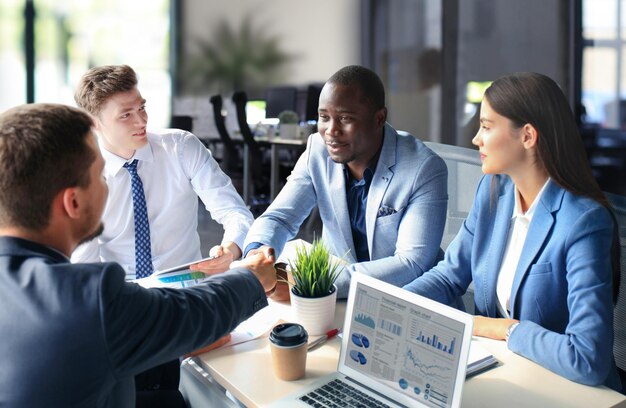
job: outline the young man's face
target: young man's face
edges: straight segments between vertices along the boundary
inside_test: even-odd
[[[127,159],[133,156],[134,152],[147,144],[147,136],[146,132],[147,118],[147,113],[145,107],[145,101],[136,87],[128,91],[115,94],[106,101],[100,113],[95,116],[95,129],[101,141],[103,147],[109,151],[123,158]]]

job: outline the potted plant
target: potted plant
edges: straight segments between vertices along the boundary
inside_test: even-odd
[[[283,49],[281,38],[268,34],[268,31],[254,21],[251,15],[246,15],[238,27],[233,27],[225,18],[214,26],[213,32],[204,34],[200,37],[194,39],[188,55],[181,60],[181,66],[177,73],[177,82],[183,93],[216,93],[228,94],[238,90],[245,90],[249,93],[253,91],[259,92],[271,84],[279,83],[284,76],[285,69],[296,57]]]
[[[286,110],[281,112],[278,116],[279,124],[279,133],[281,138],[288,139],[297,139],[299,134],[298,133],[299,128],[298,125],[299,118],[297,113],[290,110]]]
[[[319,335],[324,334],[333,328],[337,291],[334,283],[342,270],[341,261],[333,259],[327,248],[321,240],[316,239],[309,248],[302,245],[296,247],[295,257],[289,260],[291,292],[291,303],[296,321],[304,326],[310,335]]]

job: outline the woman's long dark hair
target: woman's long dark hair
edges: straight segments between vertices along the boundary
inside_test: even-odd
[[[611,254],[613,270],[613,300],[617,299],[620,276],[619,243],[618,226],[607,198],[598,185],[592,173],[585,149],[572,112],[565,96],[557,84],[547,76],[531,72],[511,74],[497,79],[486,91],[484,97],[495,112],[511,120],[517,129],[528,123],[532,125],[538,133],[537,148],[539,159],[551,178],[561,187],[574,194],[591,198],[609,209],[614,221],[614,234]]]

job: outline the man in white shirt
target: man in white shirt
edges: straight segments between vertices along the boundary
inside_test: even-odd
[[[103,214],[104,232],[97,239],[78,247],[72,255],[72,262],[117,262],[123,266],[128,280],[148,276],[155,271],[198,260],[202,257],[197,229],[198,197],[202,200],[213,219],[223,225],[225,231],[221,244],[209,250],[215,259],[201,264],[201,271],[211,274],[226,271],[232,261],[241,257],[243,241],[253,220],[252,215],[226,175],[221,170],[211,154],[192,133],[174,129],[147,131],[146,101],[137,88],[137,78],[133,69],[127,65],[95,67],[86,72],[81,79],[75,94],[76,103],[93,117],[94,128],[105,163],[104,174],[109,190],[108,200]],[[137,406],[154,406],[156,402],[169,407],[176,403],[164,401],[164,388],[178,394],[179,369],[177,360],[144,372],[136,377],[137,395]]]
[[[221,170],[211,154],[192,133],[173,129],[146,131],[147,119],[146,102],[137,88],[136,74],[131,67],[123,65],[91,68],[82,78],[75,93],[76,103],[93,116],[100,147],[106,163],[104,173],[109,190],[109,198],[103,216],[105,231],[97,240],[79,247],[72,255],[72,261],[81,262],[116,261],[127,270],[127,279],[136,279],[135,238],[131,177],[123,165],[137,159],[137,172],[143,185],[149,223],[152,264],[154,271],[201,259],[200,238],[197,232],[197,197],[200,197],[213,219],[223,225],[225,231],[221,245],[212,248],[210,254],[218,257],[202,264],[204,272],[213,273],[225,271],[233,260],[240,258],[243,241],[253,220],[252,215],[226,175]]]

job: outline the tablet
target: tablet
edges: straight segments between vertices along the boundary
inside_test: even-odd
[[[183,264],[177,266],[162,270],[156,271],[152,274],[155,275],[160,275],[173,272],[180,271],[188,269],[191,265],[210,260],[215,258],[215,256],[210,256],[205,258],[191,262]]]

